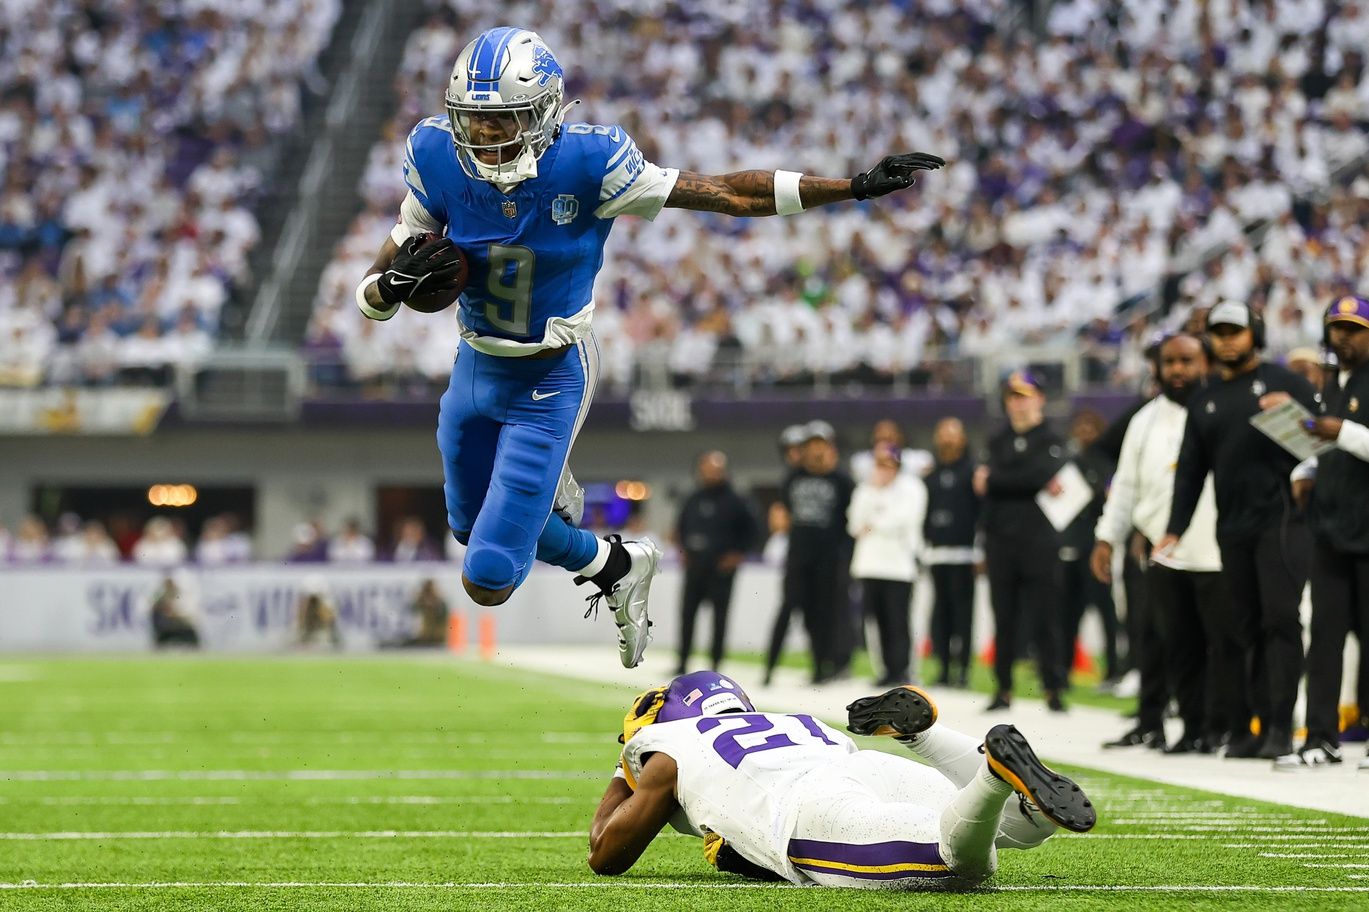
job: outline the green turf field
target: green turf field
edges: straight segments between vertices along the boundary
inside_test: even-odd
[[[0,660],[0,909],[548,910],[803,909],[1369,909],[1369,821],[1234,799],[1076,770],[1100,808],[1101,826],[1089,837],[1057,836],[1037,851],[1002,853],[1000,872],[987,890],[963,896],[864,893],[749,884],[706,868],[696,839],[663,835],[628,876],[596,879],[585,865],[587,823],[618,753],[615,739],[629,691],[433,657],[232,659],[174,656],[130,659]]]

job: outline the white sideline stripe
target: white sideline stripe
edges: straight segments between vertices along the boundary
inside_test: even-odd
[[[1215,812],[1173,814],[1162,811],[1146,812],[1128,811],[1125,818],[1143,820],[1149,822],[1162,821],[1173,821],[1199,823],[1212,822],[1244,821],[1277,823],[1282,822],[1298,822],[1310,824],[1328,824],[1327,818],[1308,818],[1292,815],[1278,815],[1254,812],[1250,813],[1235,812],[1231,813]],[[1117,816],[1114,821],[1122,818]]]
[[[584,804],[592,799],[584,800],[566,797],[464,796],[399,795],[386,796],[309,797],[301,801],[276,797],[252,799],[224,796],[174,796],[160,797],[138,796],[73,796],[26,798],[0,797],[0,804],[32,804],[64,806],[110,805],[117,806],[130,805],[149,806],[183,805],[300,804],[312,805],[331,804],[360,805],[450,805],[485,804],[531,804],[554,805]]]
[[[1369,827],[1317,826],[1265,826],[1242,824],[1237,824],[1244,834],[1276,834],[1299,835],[1342,834],[1369,834]],[[1229,832],[1233,827],[1202,824],[1198,825],[1172,827],[1172,829],[1182,832]]]
[[[456,838],[491,839],[516,838],[588,838],[588,831],[494,831],[407,830],[335,831],[133,831],[18,833],[0,832],[0,841],[57,841],[88,840],[111,841],[125,839],[135,840],[158,839],[331,839],[352,838],[375,839]]]
[[[1244,839],[1267,840],[1263,842],[1247,842],[1223,845],[1227,848],[1274,848],[1279,847],[1306,848],[1308,841],[1369,844],[1369,836],[1358,836],[1311,834],[1302,842],[1296,843],[1289,840],[1302,834],[1284,831],[1267,834],[1255,833],[1238,833],[1231,836]],[[1198,840],[1211,841],[1214,837],[1209,834],[1187,833],[1090,833],[1084,834],[1059,833],[1052,835],[1053,839],[1073,839],[1086,838],[1090,840],[1108,839],[1125,840]]]
[[[571,780],[603,779],[599,773],[583,771],[502,770],[307,770],[125,770],[99,771],[61,770],[0,770],[0,781],[160,781],[164,780],[235,781],[316,780],[320,781],[379,780],[395,779],[402,780],[493,779]]]
[[[1313,858],[1346,858],[1369,857],[1369,851],[1364,852],[1336,853],[1318,853],[1314,852],[1300,853],[1271,853],[1265,852],[1259,853],[1259,857],[1292,859]]]
[[[1364,869],[1369,868],[1369,864],[1359,863],[1346,863],[1334,864],[1312,863],[1304,863],[1302,867],[1313,868],[1350,869]]]
[[[187,881],[165,882],[79,882],[39,883],[35,881],[0,882],[0,890],[147,889],[227,888],[286,889],[430,889],[453,890],[561,889],[602,889],[621,890],[628,886],[633,889],[681,890],[766,890],[807,889],[789,884],[668,882],[634,882],[629,885],[612,880],[576,882],[316,882]],[[1369,886],[1273,886],[1236,884],[1232,885],[1148,885],[1128,886],[1106,885],[1014,885],[989,888],[983,892],[1018,892],[1041,893],[1085,892],[1127,893],[1186,892],[1357,893],[1369,892]]]
[[[205,736],[203,732],[178,730],[120,732],[120,731],[83,731],[0,733],[0,746],[31,747],[38,745],[53,746],[86,746],[110,744],[173,744],[187,738],[194,738],[197,742]],[[329,742],[373,744],[377,732],[358,730],[303,731],[289,732],[230,732],[219,735],[230,743],[241,744],[311,742]],[[390,738],[393,743],[438,745],[499,743],[526,740],[529,736],[524,733],[476,730],[446,733],[395,731]],[[561,732],[544,732],[535,737],[546,743],[603,744],[613,739],[602,732],[565,731]]]
[[[1227,843],[1222,845],[1223,848],[1297,849],[1309,849],[1309,842],[1315,842],[1327,843],[1326,848],[1345,849],[1369,849],[1369,841],[1344,837],[1338,837],[1330,836],[1317,839],[1300,841]],[[1211,838],[1209,837],[1191,837],[1186,836],[1177,838]]]

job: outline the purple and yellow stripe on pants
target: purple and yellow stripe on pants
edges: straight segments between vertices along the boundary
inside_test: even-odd
[[[809,872],[831,874],[865,880],[895,880],[907,878],[941,878],[951,876],[951,871],[940,855],[938,844],[906,841],[894,841],[866,844],[855,844],[795,838],[789,841],[787,851],[790,862],[798,869]]]

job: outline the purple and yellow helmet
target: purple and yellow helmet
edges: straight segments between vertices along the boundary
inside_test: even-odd
[[[658,722],[667,722],[729,712],[754,712],[755,708],[741,685],[726,675],[713,671],[696,671],[677,676],[666,685],[647,690],[636,697],[624,719],[623,733],[619,742],[626,743],[641,727]]]

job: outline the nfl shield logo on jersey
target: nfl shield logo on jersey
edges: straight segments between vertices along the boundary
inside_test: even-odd
[[[502,211],[505,216],[512,219],[517,217],[517,206],[515,202],[511,200],[507,200],[502,203]]]
[[[552,201],[551,210],[553,222],[558,225],[565,225],[574,221],[578,214],[578,201],[573,194],[560,194]]]

